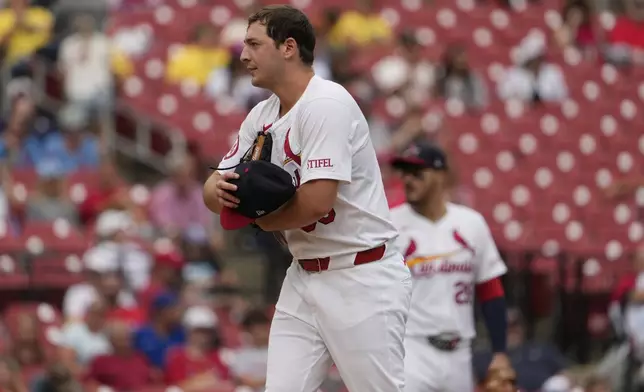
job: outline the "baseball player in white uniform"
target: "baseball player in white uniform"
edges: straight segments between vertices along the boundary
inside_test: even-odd
[[[235,166],[251,145],[259,132],[270,133],[273,139],[271,162],[287,171],[297,188],[294,197],[277,210],[253,221],[265,231],[283,232],[294,260],[287,272],[270,331],[266,392],[316,392],[334,362],[350,392],[399,392],[404,390],[404,334],[411,294],[411,276],[394,244],[397,232],[391,220],[376,156],[369,134],[367,122],[354,99],[342,86],[314,75],[312,68],[315,36],[308,18],[300,11],[289,6],[268,6],[251,16],[241,59],[250,71],[254,85],[275,93],[253,109],[242,124],[237,141],[220,164],[220,168]],[[221,214],[222,227],[233,229],[243,225],[235,223],[235,210],[245,203],[234,195],[238,187],[232,183],[240,174],[218,169],[204,185],[204,201],[211,210]]]
[[[484,218],[477,212],[467,207],[447,202],[446,187],[448,163],[444,151],[428,142],[411,145],[402,155],[393,158],[392,165],[403,177],[407,202],[392,209],[392,217],[400,233],[396,243],[406,259],[406,263],[412,274],[414,285],[405,342],[406,392],[469,392],[474,390],[470,343],[475,336],[474,303],[475,296],[480,303],[495,354],[491,367],[510,366],[504,352],[507,326],[504,293],[500,278],[507,270],[499,254]]]

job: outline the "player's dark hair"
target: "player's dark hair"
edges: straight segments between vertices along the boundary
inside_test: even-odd
[[[289,37],[296,41],[299,50],[300,58],[304,64],[311,66],[314,60],[314,52],[316,41],[314,30],[312,25],[306,15],[298,9],[287,5],[271,5],[263,8],[248,18],[248,25],[258,22],[266,27],[266,31],[268,36],[275,41],[276,47],[284,43]]]

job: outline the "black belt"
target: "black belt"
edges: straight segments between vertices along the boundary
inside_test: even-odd
[[[450,352],[457,349],[462,340],[460,337],[454,337],[434,336],[430,336],[426,338],[430,344],[436,348],[441,351],[446,351]]]

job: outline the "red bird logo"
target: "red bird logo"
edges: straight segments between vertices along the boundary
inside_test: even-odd
[[[293,152],[289,141],[290,131],[291,129],[289,128],[286,133],[284,145],[284,152],[286,157],[294,162],[299,166],[301,166],[301,157]]]
[[[412,239],[407,249],[406,250],[404,255],[405,259],[412,255],[417,250],[417,246],[415,241]]]
[[[456,242],[464,248],[468,250],[473,254],[475,254],[475,252],[474,248],[469,245],[469,244],[461,235],[457,230],[453,230],[453,237]]]

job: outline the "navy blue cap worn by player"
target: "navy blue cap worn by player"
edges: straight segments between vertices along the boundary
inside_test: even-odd
[[[227,230],[234,230],[242,228],[252,223],[257,219],[278,209],[295,195],[296,189],[290,174],[278,166],[264,160],[257,160],[240,163],[234,170],[241,178],[228,181],[237,186],[237,190],[230,193],[240,200],[237,208],[232,209],[225,207],[221,209],[220,221],[223,228]]]
[[[448,169],[448,165],[445,152],[439,146],[426,142],[413,143],[410,147],[409,147],[401,154],[392,158],[390,162],[393,167],[400,170],[434,169],[432,170],[444,171]]]

